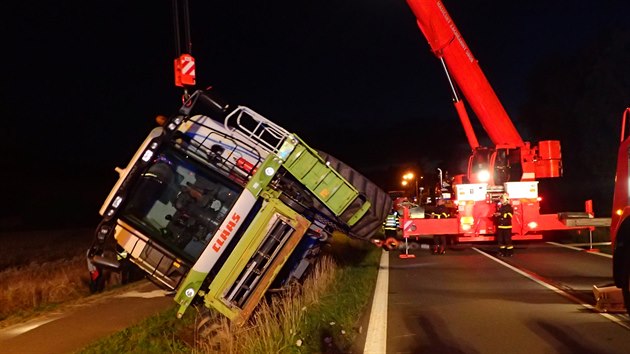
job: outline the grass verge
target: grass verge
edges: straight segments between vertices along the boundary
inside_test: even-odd
[[[323,353],[348,352],[363,329],[359,321],[371,299],[376,280],[381,250],[365,242],[353,240],[346,237],[335,237],[332,246],[325,253],[311,275],[302,285],[294,287],[281,294],[276,295],[261,304],[247,323],[241,327],[235,326],[217,313],[210,311],[211,320],[203,332],[197,330],[195,324],[199,317],[192,311],[188,311],[182,320],[177,320],[173,310],[150,318],[141,323],[102,340],[82,350],[81,354],[109,352],[145,353]]]

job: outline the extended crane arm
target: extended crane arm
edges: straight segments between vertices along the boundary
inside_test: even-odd
[[[474,57],[441,1],[437,0],[406,0],[416,17],[418,25],[429,44],[434,54],[445,63],[446,68],[470,105],[492,142],[496,145],[508,145],[520,147],[525,144],[486,78]]]

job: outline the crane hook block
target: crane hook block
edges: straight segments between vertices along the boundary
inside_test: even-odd
[[[195,76],[195,62],[193,57],[189,54],[183,54],[179,58],[174,59],[175,85],[179,87],[190,86],[194,86],[196,81]]]

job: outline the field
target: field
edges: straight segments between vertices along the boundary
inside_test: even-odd
[[[18,319],[28,315],[33,312],[53,307],[61,303],[89,295],[89,280],[85,255],[92,239],[93,229],[79,229],[46,231],[8,232],[0,234],[0,242],[3,246],[0,250],[0,301],[3,305],[0,310],[0,326],[7,325],[11,318]]]

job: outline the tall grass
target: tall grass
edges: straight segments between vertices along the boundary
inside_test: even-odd
[[[229,354],[254,353],[321,353],[333,349],[345,350],[350,347],[356,337],[362,330],[358,321],[361,314],[366,308],[374,289],[380,254],[379,249],[347,239],[336,241],[329,254],[320,259],[310,277],[300,286],[292,287],[285,293],[261,304],[247,324],[242,327],[237,327],[224,319],[217,317],[210,335],[198,336],[196,350],[203,353],[225,353]]]
[[[85,255],[80,255],[72,258],[40,263],[34,262],[24,266],[7,268],[0,273],[0,321],[15,313],[24,312],[75,299],[89,295],[88,278]]]
[[[93,229],[87,228],[75,229],[10,232],[0,232],[0,239],[0,306],[0,326],[8,325],[10,321],[5,321],[10,317],[17,319],[58,304],[84,297],[90,294],[88,285],[89,279],[85,254],[92,240]]]
[[[301,328],[308,317],[309,308],[314,308],[320,303],[320,299],[336,278],[337,268],[331,257],[325,256],[317,263],[313,272],[301,286],[296,285],[291,287],[281,295],[275,296],[268,302],[263,301],[247,324],[241,327],[235,325],[217,315],[213,319],[211,333],[197,337],[197,350],[204,353],[242,354],[247,353],[281,353],[299,349],[304,343],[305,336]]]

